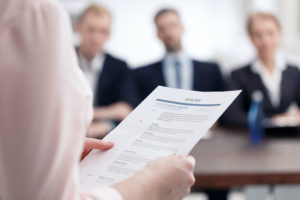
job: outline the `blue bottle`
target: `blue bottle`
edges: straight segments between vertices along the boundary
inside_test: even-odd
[[[255,91],[252,95],[252,101],[248,114],[248,121],[249,135],[250,143],[254,145],[258,145],[258,144],[262,143],[262,142],[264,138],[263,116],[262,105],[263,100],[263,96],[261,92],[259,91]]]

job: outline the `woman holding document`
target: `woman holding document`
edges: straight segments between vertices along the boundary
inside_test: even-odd
[[[85,134],[92,118],[92,95],[87,82],[77,65],[71,39],[71,28],[68,16],[56,0],[0,0],[0,124],[0,200],[72,200],[77,199],[110,200],[161,200],[179,200],[189,193],[190,188],[194,181],[193,171],[195,163],[193,157],[182,157],[175,155],[161,158],[150,163],[142,170],[130,178],[107,188],[101,188],[83,193],[78,192],[78,163],[81,155],[85,156],[91,149],[96,148],[105,150],[111,148],[113,144],[85,138]]]

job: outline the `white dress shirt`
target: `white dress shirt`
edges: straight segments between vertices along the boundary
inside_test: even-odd
[[[192,90],[193,88],[193,65],[192,61],[187,55],[184,51],[179,51],[181,52],[175,53],[168,52],[164,58],[163,61],[163,72],[164,78],[168,87],[171,87],[176,88],[177,86],[176,75],[175,62],[178,61],[180,62],[181,72],[180,76],[181,80],[181,89],[185,89]]]
[[[272,74],[269,73],[264,65],[261,60],[257,59],[254,62],[251,67],[251,70],[255,73],[259,74],[260,77],[264,85],[267,90],[269,97],[273,106],[279,106],[280,103],[282,74],[285,69],[286,69],[286,62],[283,57],[279,54],[276,54],[275,59],[275,67]]]
[[[78,164],[83,148],[84,138],[93,115],[92,102],[92,93],[86,79],[78,66],[73,46],[71,25],[69,18],[57,0],[0,0],[0,107],[0,200],[77,200],[81,199],[104,200],[121,200],[122,198],[117,191],[109,187],[80,193],[78,189]]]
[[[94,93],[96,93],[98,79],[103,67],[105,56],[102,54],[98,54],[90,61],[89,61],[82,55],[81,55],[79,51],[79,63],[80,67],[83,71],[90,84],[91,88]]]

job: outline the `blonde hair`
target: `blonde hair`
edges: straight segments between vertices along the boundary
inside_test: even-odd
[[[179,15],[178,11],[172,8],[164,8],[160,10],[155,14],[154,18],[154,22],[158,22],[156,21],[163,15],[169,13],[173,13],[179,17]]]
[[[99,16],[108,15],[111,19],[111,14],[109,10],[103,6],[98,4],[93,4],[89,6],[88,6],[79,17],[78,20],[79,23],[83,21],[88,14],[92,13]]]
[[[279,30],[281,30],[281,25],[277,17],[274,15],[270,13],[264,12],[257,12],[253,14],[248,18],[247,25],[247,30],[249,35],[251,36],[252,32],[252,25],[254,20],[258,18],[262,19],[266,19],[270,20],[276,25]]]

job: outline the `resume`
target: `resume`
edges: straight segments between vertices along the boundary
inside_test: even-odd
[[[188,154],[197,143],[217,120],[233,101],[237,97],[241,91],[211,92],[203,92],[184,90],[158,86],[151,94],[118,125],[115,129],[104,138],[105,141],[112,141],[116,145],[111,149],[106,151],[94,150],[80,163],[80,188],[82,191],[99,187],[113,184],[127,178],[143,168],[147,163],[159,157],[177,153],[184,156]]]

